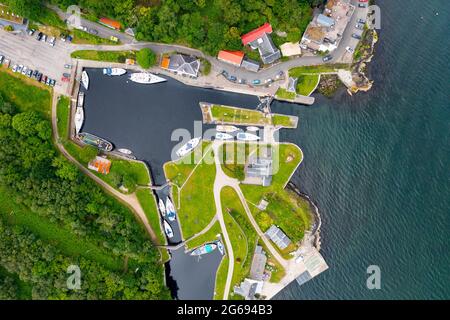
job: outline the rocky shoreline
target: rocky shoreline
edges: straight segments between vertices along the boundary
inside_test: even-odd
[[[290,181],[287,186],[288,189],[292,191],[296,194],[301,198],[305,200],[309,203],[311,208],[313,208],[312,212],[314,215],[314,221],[309,231],[307,231],[309,240],[312,240],[314,246],[319,252],[321,247],[321,241],[320,234],[322,221],[319,209],[316,203],[311,199],[309,195],[302,193],[294,183]],[[306,236],[304,240],[307,240]]]

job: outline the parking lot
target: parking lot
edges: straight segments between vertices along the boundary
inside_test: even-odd
[[[64,68],[64,64],[71,64],[69,45],[57,39],[54,46],[51,46],[49,42],[45,42],[36,40],[36,34],[31,36],[24,32],[12,33],[0,30],[0,54],[10,61],[10,69],[15,65],[22,65],[32,70],[37,70],[45,76],[50,78],[56,80],[55,91],[62,93],[66,93],[68,86],[68,82],[61,81],[63,73],[72,72]]]

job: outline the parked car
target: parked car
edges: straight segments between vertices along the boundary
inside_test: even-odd
[[[70,78],[70,74],[68,73],[63,73],[63,76],[69,78]]]
[[[359,20],[358,18],[358,23],[364,24],[367,22],[365,20],[360,18]]]
[[[48,41],[51,46],[54,46],[56,41],[55,37],[53,37],[48,40],[50,41]]]
[[[31,77],[35,79],[36,79],[38,72],[39,74],[38,70],[34,70],[32,73]]]
[[[28,29],[28,34],[31,36],[35,33],[35,29],[30,29],[29,31]]]
[[[41,82],[45,84],[47,80],[47,75],[46,77],[45,75],[41,77]]]
[[[36,37],[36,40],[40,41],[43,35],[43,33],[41,32],[39,32]]]
[[[358,23],[358,24],[355,25],[355,29],[356,28],[360,30],[363,30],[364,26],[364,25]]]
[[[230,81],[235,82],[237,81],[237,78],[234,76],[230,76],[229,79]]]
[[[327,55],[322,58],[323,62],[326,62],[332,60],[333,57],[331,55]]]
[[[354,49],[349,46],[347,46],[346,48],[346,52],[347,51],[350,53],[354,53]]]
[[[18,66],[17,64],[13,66],[12,69],[13,72],[17,72]]]
[[[26,73],[26,76],[30,78],[31,78],[33,71],[34,70],[28,69]]]
[[[88,32],[94,35],[98,35],[98,31],[95,29],[89,29],[89,31]]]
[[[66,40],[66,35],[63,33],[61,33],[60,37],[61,41],[65,42]]]
[[[36,79],[39,83],[41,81],[43,74],[39,72],[38,73],[36,76]]]
[[[66,41],[72,42],[73,38],[72,36],[68,35],[67,35],[66,39],[68,40]]]
[[[73,68],[72,67],[72,65],[70,64],[66,64],[65,63],[64,68],[69,69]]]
[[[61,81],[65,82],[69,82],[71,80],[69,78],[62,76]]]
[[[359,3],[358,6],[360,8],[365,8],[366,6],[366,4],[364,3]]]
[[[252,84],[257,85],[261,83],[262,82],[258,79],[256,79],[252,81]]]
[[[21,75],[26,75],[27,71],[28,71],[28,67],[24,66],[26,67],[23,67],[21,73],[23,74]]]
[[[353,32],[352,37],[359,40],[361,39],[361,36],[355,33],[354,34]]]
[[[50,85],[50,83],[51,79],[49,78],[47,78],[45,83],[46,85]]]
[[[111,36],[110,39],[111,41],[118,42],[119,40],[117,37],[113,36]]]
[[[21,73],[24,66],[23,65],[19,65],[17,69],[17,72],[20,73]]]
[[[51,79],[50,82],[50,86],[54,87],[56,83],[56,80],[55,79]]]
[[[246,84],[247,83],[246,79],[240,79],[239,78],[238,83],[242,84]]]
[[[43,34],[41,40],[42,42],[46,42],[47,38],[47,35]]]

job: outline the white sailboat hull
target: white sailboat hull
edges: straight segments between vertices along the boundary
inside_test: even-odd
[[[153,84],[162,82],[167,81],[167,80],[161,77],[155,75],[151,73],[132,73],[129,79],[134,82],[142,84]]]
[[[86,71],[83,71],[82,73],[81,82],[83,86],[86,89],[84,90],[88,90],[89,86],[89,77]]]
[[[243,141],[256,141],[260,139],[259,137],[253,134],[245,133],[238,133],[237,138],[238,140]]]
[[[217,125],[216,130],[222,132],[230,133],[235,132],[239,130],[240,129],[234,126],[228,125]]]
[[[164,220],[163,225],[164,223],[164,229],[166,234],[168,238],[172,238],[174,235],[172,227],[167,223],[168,222]]]
[[[233,139],[233,136],[229,134],[220,132],[218,132],[217,134],[216,132],[215,138],[219,140],[229,140]]]
[[[176,153],[177,156],[182,157],[187,154],[195,148],[199,143],[200,142],[200,138],[193,138],[180,148]]]
[[[83,107],[78,107],[77,106],[74,120],[76,132],[78,134],[80,131],[82,127],[84,120],[84,112]]]

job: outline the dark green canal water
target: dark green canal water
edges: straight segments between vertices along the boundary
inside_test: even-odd
[[[450,103],[450,41],[449,34],[450,8],[447,1],[393,1],[380,1],[382,23],[375,58],[371,65],[371,75],[376,84],[370,93],[349,97],[345,92],[331,100],[319,97],[313,108],[278,103],[274,111],[286,110],[300,116],[299,129],[295,131],[284,131],[281,138],[296,142],[304,150],[305,160],[293,179],[300,189],[311,196],[319,205],[323,220],[322,235],[322,252],[331,269],[300,287],[294,282],[275,298],[282,299],[337,299],[450,298]],[[381,270],[381,290],[366,289],[366,270],[369,265],[378,265]]]

